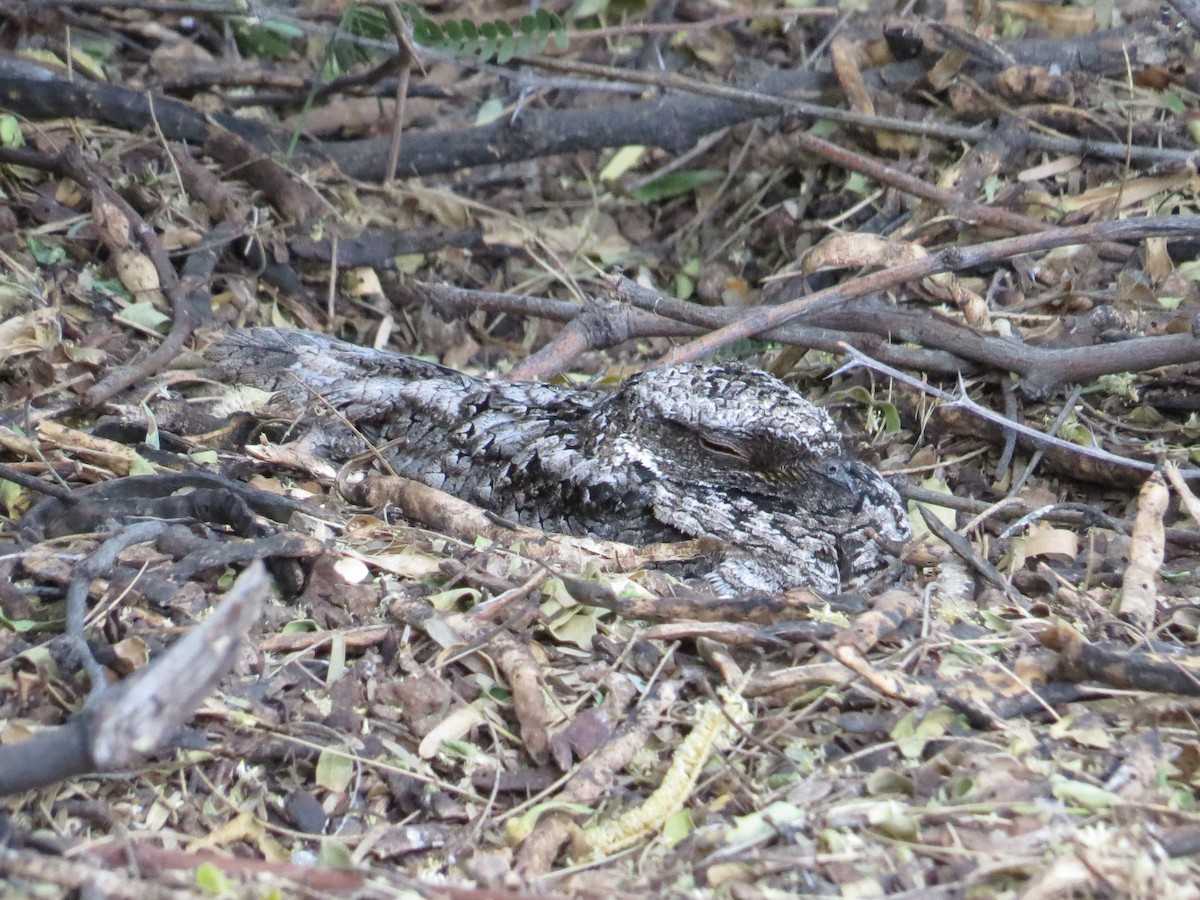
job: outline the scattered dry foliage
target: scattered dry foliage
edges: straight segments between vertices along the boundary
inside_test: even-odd
[[[449,22],[519,22],[528,7],[467,1],[415,9],[338,3],[230,4],[16,0],[0,9],[0,780],[0,879],[11,892],[123,897],[661,895],[1198,896],[1200,838],[1198,703],[1195,442],[1200,432],[1200,236],[1195,147],[1200,109],[1192,1],[1053,5],[1019,1],[736,5],[705,0],[556,3],[518,40],[427,47]],[[615,378],[661,359],[734,353],[785,376],[860,435],[861,451],[904,484],[921,537],[905,552],[911,568],[868,597],[669,597],[654,560],[707,548],[628,548],[513,529],[411,484],[352,480],[276,445],[284,433],[234,412],[217,427],[180,435],[156,427],[165,386],[185,380],[186,354],[248,324],[293,325],[519,377]],[[194,656],[160,669],[167,646],[190,631]],[[257,558],[276,576],[263,604],[261,576],[233,579]]]

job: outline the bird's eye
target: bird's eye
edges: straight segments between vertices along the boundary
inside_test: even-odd
[[[708,451],[716,455],[744,460],[748,459],[748,454],[741,448],[730,442],[708,435],[700,434],[699,439],[700,445]]]

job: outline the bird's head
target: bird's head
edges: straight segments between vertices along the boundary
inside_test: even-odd
[[[847,454],[839,430],[830,415],[770,374],[737,363],[715,365],[691,364],[647,371],[633,376],[596,408],[597,427],[593,431],[599,444],[592,452],[606,457],[613,465],[638,468],[647,480],[668,481],[684,491],[710,489],[747,495],[759,505],[785,512],[791,506],[830,524],[879,518],[876,508],[900,507],[896,492],[875,469]],[[887,538],[906,539],[907,522],[888,530]]]

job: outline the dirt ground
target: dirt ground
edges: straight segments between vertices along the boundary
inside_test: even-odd
[[[1200,8],[1144,2],[718,2],[378,5],[15,0],[0,9],[0,888],[4,896],[152,897],[1200,897],[1200,735],[1197,731],[1200,376],[1200,77],[1195,44]],[[367,458],[355,477],[289,449],[289,425],[228,412],[218,423],[188,415],[227,387],[196,380],[197,354],[224,335],[256,324],[304,328],[498,377],[607,385],[659,362],[736,357],[773,372],[834,415],[859,453],[902,490],[916,534],[897,565],[858,594],[706,598],[672,589],[654,554],[706,548],[641,548],[519,531],[449,497],[390,480]]]

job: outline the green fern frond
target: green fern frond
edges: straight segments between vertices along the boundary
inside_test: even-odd
[[[457,54],[477,56],[482,62],[495,58],[497,63],[505,64],[515,56],[526,56],[540,53],[552,39],[561,50],[567,47],[566,29],[560,17],[544,9],[539,9],[533,14],[522,17],[515,27],[502,20],[494,20],[478,23],[470,19],[451,20],[441,24],[427,17],[417,7],[407,4],[403,7],[410,17],[413,25],[413,40],[417,45]]]

